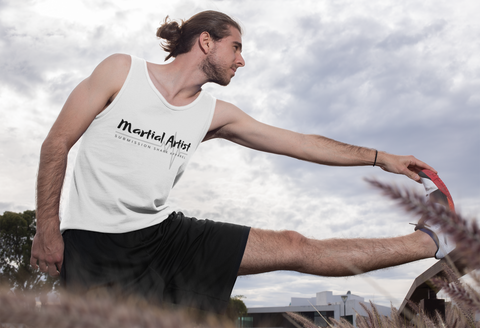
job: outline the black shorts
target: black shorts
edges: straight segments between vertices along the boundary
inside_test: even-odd
[[[68,230],[63,233],[65,247],[61,278],[63,287],[73,292],[81,293],[97,288],[105,288],[120,290],[122,294],[134,294],[161,303],[166,302],[211,311],[222,312],[228,304],[231,292],[235,283],[249,233],[250,227],[185,217],[182,213],[173,212],[165,221],[153,226],[132,232],[111,234],[80,230]]]

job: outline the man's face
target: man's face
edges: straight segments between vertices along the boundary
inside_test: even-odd
[[[213,82],[223,86],[229,85],[231,79],[235,74],[238,67],[244,67],[245,62],[241,54],[242,49],[241,36],[240,32],[236,28],[230,27],[230,31],[231,35],[213,43],[213,49],[209,52],[207,56],[203,61],[200,67],[208,79],[208,82]]]

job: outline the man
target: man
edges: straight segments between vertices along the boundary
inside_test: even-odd
[[[156,34],[167,41],[163,46],[175,60],[169,64],[158,65],[125,55],[113,55],[98,65],[90,76],[78,85],[70,96],[42,146],[37,188],[37,231],[32,248],[31,265],[53,276],[60,275],[66,288],[81,292],[106,287],[140,295],[146,298],[219,311],[226,305],[237,276],[279,270],[290,270],[324,276],[344,276],[392,266],[434,256],[438,248],[429,234],[421,229],[407,236],[386,239],[318,240],[308,239],[294,231],[271,231],[184,217],[182,213],[172,213],[166,204],[168,193],[181,176],[189,159],[200,142],[216,138],[223,138],[253,149],[284,155],[320,164],[344,166],[369,165],[378,166],[389,172],[403,174],[420,183],[419,171],[432,167],[411,156],[399,156],[342,143],[320,136],[299,134],[260,123],[230,103],[215,99],[200,89],[207,81],[227,86],[237,69],[243,67],[241,27],[228,16],[213,10],[197,14],[181,25],[166,20]],[[65,172],[68,151],[83,134],[83,139],[77,159],[66,213],[59,224],[58,204]]]

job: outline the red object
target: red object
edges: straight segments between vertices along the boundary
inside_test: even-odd
[[[441,179],[439,178],[437,174],[430,170],[424,168],[419,175],[425,178],[428,178],[437,186],[438,190],[433,192],[430,196],[432,198],[437,202],[442,203],[448,207],[453,212],[455,211],[454,204],[453,200],[450,193],[448,189]]]

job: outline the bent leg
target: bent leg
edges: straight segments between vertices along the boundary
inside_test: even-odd
[[[347,276],[407,263],[434,256],[436,250],[436,246],[431,238],[425,233],[418,231],[406,236],[390,238],[374,239],[337,239],[317,240],[307,238],[298,233],[291,231],[274,231],[251,228],[245,251],[240,267],[238,275],[254,274],[279,270],[290,270],[305,273],[324,276]]]

